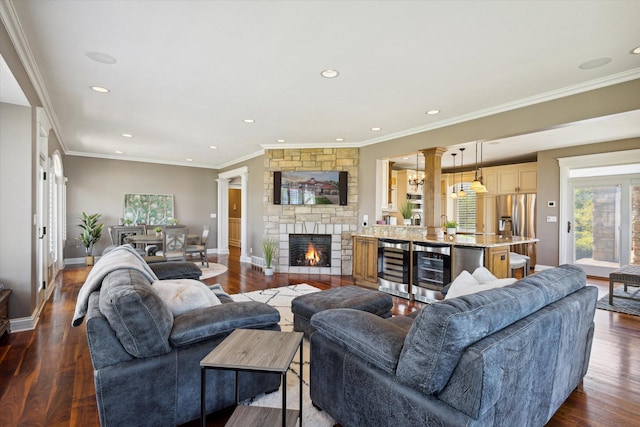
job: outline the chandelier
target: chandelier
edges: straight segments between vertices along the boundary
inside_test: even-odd
[[[423,173],[421,178],[419,180],[418,176],[419,170],[419,166],[418,161],[419,153],[417,153],[416,156],[416,173],[414,177],[409,179],[408,181],[410,186],[415,187],[417,191],[417,187],[423,185],[424,183],[424,178],[425,174]]]

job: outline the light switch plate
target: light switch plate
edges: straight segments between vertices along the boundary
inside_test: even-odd
[[[557,217],[555,216],[547,216],[546,219],[547,217],[547,222],[549,223],[553,223],[557,222]]]
[[[554,201],[548,201],[547,204],[548,207],[554,207],[556,206],[556,202]]]

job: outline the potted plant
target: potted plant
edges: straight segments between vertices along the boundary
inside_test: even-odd
[[[278,246],[278,241],[270,237],[268,237],[263,239],[262,243],[262,247],[265,260],[265,270],[264,268],[265,275],[269,276],[273,275],[274,271],[272,264],[273,259]]]
[[[127,218],[125,220],[124,218],[123,224],[126,226],[130,226],[134,223],[133,222],[131,219]]]
[[[101,216],[99,213],[89,215],[84,212],[82,212],[80,219],[81,222],[78,225],[82,230],[78,240],[80,240],[86,251],[85,260],[85,265],[90,266],[94,264],[94,257],[92,254],[93,246],[101,237],[104,224],[98,222]]]
[[[406,200],[400,207],[400,212],[404,220],[404,225],[411,225],[411,218],[413,214],[413,212],[414,204],[412,203],[408,200]]]
[[[154,230],[156,234],[157,237],[160,237],[161,235],[162,229],[163,228],[158,226],[154,228]]]
[[[451,221],[447,220],[444,225],[446,229],[447,234],[450,235],[455,235],[456,233],[456,228],[458,224],[456,221]]]

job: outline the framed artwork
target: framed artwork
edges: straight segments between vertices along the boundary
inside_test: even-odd
[[[125,194],[124,209],[124,218],[125,222],[133,224],[163,225],[172,224],[174,219],[174,202],[173,195],[145,194]]]

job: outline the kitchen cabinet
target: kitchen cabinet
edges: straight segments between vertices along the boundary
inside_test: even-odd
[[[353,236],[353,270],[352,274],[357,284],[371,288],[378,289],[378,241],[375,237]]]
[[[525,163],[502,167],[497,171],[498,185],[498,193],[501,194],[526,193],[535,193],[537,190],[537,163]]]
[[[510,277],[509,264],[509,246],[501,246],[497,247],[489,247],[485,249],[485,266],[497,279]]]

